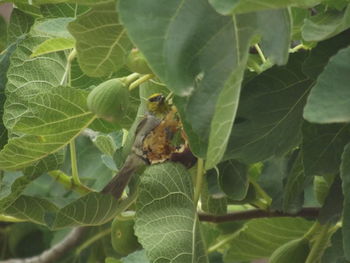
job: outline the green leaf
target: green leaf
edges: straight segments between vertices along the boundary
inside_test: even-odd
[[[75,47],[75,41],[71,39],[61,38],[52,38],[54,39],[49,39],[45,41],[39,45],[34,49],[32,54],[31,57],[36,57],[41,55],[50,53],[54,52],[63,51],[69,49],[71,49]]]
[[[235,160],[228,160],[218,165],[220,187],[225,194],[231,199],[236,200],[243,200],[246,196],[248,189],[249,184],[248,179],[248,169],[247,165],[241,163]]]
[[[40,92],[50,88],[59,86],[62,78],[64,74],[66,61],[65,55],[61,52],[57,53],[53,53],[34,58],[30,58],[31,52],[32,49],[47,39],[43,37],[35,35],[31,35],[20,42],[11,57],[9,69],[7,73],[8,81],[6,88],[6,95],[7,99],[5,104],[4,121],[7,128],[11,130],[16,123],[21,120],[20,116],[30,110],[26,105],[31,98],[35,96]],[[35,69],[36,74],[32,74],[32,69]]]
[[[1,15],[0,18],[0,53],[4,50],[7,44],[7,24],[5,20]]]
[[[90,90],[91,89],[104,81],[102,78],[98,78],[90,77],[83,73],[83,72],[80,67],[77,59],[74,59],[71,64],[71,86],[75,88],[86,89]]]
[[[0,114],[1,118],[0,129],[0,149],[4,148],[3,147],[7,142],[8,137],[7,133],[7,129],[6,129],[2,120],[3,113],[4,109],[3,109],[6,98],[5,95],[5,86],[7,82],[7,73],[10,63],[10,57],[14,51],[16,47],[15,44],[11,44],[5,51],[0,54]]]
[[[335,174],[339,172],[339,167],[341,160],[341,155],[345,146],[349,141],[349,125],[343,125],[334,124],[330,125],[313,125],[308,123],[304,123],[303,132],[303,141],[302,145],[303,161],[306,176],[322,175],[331,174]]]
[[[5,211],[6,214],[22,219],[39,224],[46,225],[52,230],[75,226],[92,225],[100,225],[109,221],[126,208],[134,200],[126,199],[127,200],[117,202],[111,195],[105,195],[98,193],[90,193],[82,197],[61,208],[58,207],[48,200],[42,198],[23,195],[19,198],[10,206]]]
[[[346,47],[350,44],[350,40],[349,35],[350,31],[348,30],[332,38],[317,44],[317,48],[313,48],[309,55],[302,65],[302,71],[308,76],[313,79],[316,79],[318,76],[324,69],[328,62],[329,58],[336,54],[339,50]]]
[[[224,154],[235,115],[237,109],[242,75],[243,71],[239,68],[243,65],[243,70],[247,62],[247,50],[243,50],[249,45],[249,41],[254,29],[246,30],[239,30],[240,34],[236,37],[240,41],[236,43],[236,47],[239,52],[244,54],[241,60],[236,67],[231,78],[225,85],[219,96],[211,125],[207,160],[206,165],[206,169],[212,168],[216,163],[220,162]],[[288,10],[284,9],[272,10],[258,12],[252,15],[246,16],[237,16],[237,28],[243,28],[250,24],[262,38],[260,44],[267,58],[274,63],[281,65],[287,63],[289,53],[291,22]]]
[[[132,45],[126,34],[125,30],[119,22],[118,14],[115,9],[115,5],[111,6],[105,6],[97,7],[86,13],[80,16],[74,21],[69,24],[68,28],[69,30],[76,40],[76,47],[80,66],[84,73],[90,76],[96,77],[101,76],[105,76],[118,70],[125,64],[127,53],[131,50]]]
[[[300,40],[302,39],[301,32],[301,28],[304,23],[304,19],[310,17],[310,11],[307,9],[305,9],[293,7],[289,10],[291,10],[291,15],[293,23],[292,24],[292,34],[291,39],[294,40]]]
[[[342,188],[341,181],[339,177],[340,176],[336,176],[331,187],[330,188],[328,194],[322,207],[319,213],[318,219],[321,224],[331,223],[336,224],[341,218],[343,210],[343,205],[344,197],[342,192]]]
[[[155,261],[160,258],[168,259],[165,262],[208,262],[203,242],[201,237],[197,215],[193,200],[193,189],[191,176],[182,165],[171,163],[165,163],[148,167],[141,178],[141,183],[139,187],[139,196],[136,204],[137,208],[136,212],[135,231],[139,241],[147,252],[150,261]]]
[[[208,180],[208,171],[205,178],[203,182],[200,199],[201,203],[201,209],[205,212],[212,214],[219,215],[226,214],[227,212],[227,199],[225,196],[221,195],[212,195],[210,190],[209,188],[209,184],[212,188],[212,185],[210,185],[211,182],[212,181]],[[215,179],[216,179],[216,175],[213,175]],[[212,171],[215,172],[217,171]]]
[[[45,214],[47,213],[56,211],[58,208],[47,200],[36,197],[26,196],[21,196],[5,210],[5,213],[14,217],[32,222],[38,224],[44,224],[45,220]]]
[[[120,263],[150,263],[146,255],[146,251],[144,250],[139,250],[141,251],[137,251],[129,255],[128,256],[121,259]]]
[[[343,221],[342,225],[343,225],[342,231],[343,237],[343,241],[345,256],[347,260],[350,260],[350,144],[347,144],[345,148],[344,152],[342,156],[342,161],[340,171],[340,173],[342,181],[342,188],[344,196],[344,202]]]
[[[320,12],[320,13],[305,20],[302,29],[302,36],[304,40],[309,41],[321,41],[327,39],[336,35],[350,27],[350,4],[344,11],[339,11],[331,9],[325,12]]]
[[[256,259],[267,258],[279,247],[289,241],[302,237],[312,224],[312,222],[299,218],[266,218],[264,219],[255,219],[251,220],[240,230],[230,235],[231,239],[226,248],[224,259],[225,262],[231,262],[235,260],[240,261],[250,261]]]
[[[225,155],[223,159],[236,159],[248,163],[253,163],[261,161],[273,156],[281,156],[298,145],[301,139],[302,110],[309,90],[312,83],[300,70],[301,63],[304,57],[304,54],[294,54],[290,59],[288,64],[283,67],[274,67],[253,78],[247,82],[242,91],[241,97],[236,119]]]
[[[288,158],[284,157],[275,157],[265,162],[262,170],[261,175],[258,180],[259,184],[266,192],[272,199],[271,209],[275,210],[282,210],[284,190],[283,182],[287,176],[288,172]]]
[[[225,15],[232,14],[245,13],[269,9],[275,9],[287,7],[292,6],[299,6],[303,7],[312,6],[317,4],[320,2],[317,0],[258,0],[254,1],[236,0],[208,0],[211,4],[216,10],[218,12]]]
[[[8,44],[11,43],[18,41],[19,38],[23,35],[29,32],[30,29],[34,22],[34,20],[31,16],[26,14],[20,10],[15,8],[12,12],[10,21],[8,29]]]
[[[347,0],[341,0],[337,1],[329,0],[324,0],[322,1],[324,5],[325,5],[329,8],[333,8],[338,10],[342,10],[348,5],[349,1]]]
[[[288,213],[297,213],[302,208],[304,201],[304,188],[308,185],[310,180],[305,176],[303,163],[302,162],[302,154],[298,150],[297,155],[291,164],[289,160],[289,165],[292,165],[292,166],[288,174],[284,188],[283,195],[283,204],[282,208],[283,212]]]
[[[331,246],[326,249],[321,261],[323,263],[327,263],[331,262],[336,263],[347,263],[350,261],[345,260],[344,254],[343,243],[343,239],[342,232],[340,229],[332,236],[331,241]]]
[[[111,136],[102,134],[98,134],[93,140],[93,142],[96,146],[101,152],[110,156],[113,156],[115,152],[117,147]]]
[[[289,10],[287,9],[279,9],[275,10],[268,10],[264,11],[256,12],[257,25],[258,29],[257,29],[261,37],[260,45],[265,57],[270,61],[278,65],[283,65],[287,63],[289,55],[290,41],[291,40],[292,22]]]
[[[73,18],[89,10],[89,7],[75,4],[63,3],[59,3],[57,4],[50,4],[40,5],[40,9],[43,16],[50,18],[67,17],[73,17]]]
[[[69,32],[67,28],[68,24],[72,21],[73,21],[73,18],[69,18],[66,17],[62,18],[54,18],[37,22],[34,26],[34,30],[40,34],[45,35],[45,34],[51,37],[58,38],[60,38],[73,39],[72,35]]]
[[[59,210],[54,214],[45,214],[45,223],[52,229],[58,229],[67,227],[71,226],[86,225],[100,225],[105,223],[109,221],[113,218],[119,213],[125,209],[125,206],[122,205],[123,200],[118,202],[110,195],[105,195],[98,193],[90,193],[76,200],[64,207]]]
[[[350,81],[350,67],[347,62],[350,60],[350,47],[340,50],[336,55],[332,57],[322,73],[319,76],[314,87],[312,89],[308,98],[304,111],[304,118],[309,121],[316,123],[325,123],[348,122],[350,121],[350,103],[345,98],[350,97],[350,92],[348,88],[348,84]]]
[[[52,170],[58,169],[62,165],[64,156],[62,151],[57,152],[57,153],[50,155],[43,159],[37,162],[33,165],[27,168],[22,172],[5,172],[1,180],[0,210],[3,211],[19,198],[20,195],[30,183],[41,175],[45,172]]]
[[[86,101],[86,93],[75,89],[64,87],[48,88],[40,93],[30,98],[26,105],[26,112],[21,114],[21,118],[16,119],[16,125],[12,128],[15,131],[26,133],[27,135],[10,139],[8,143],[0,153],[0,165],[1,169],[11,170],[24,168],[52,153],[56,152],[67,144],[94,120],[94,115],[87,110]]]
[[[104,186],[108,183],[115,173],[115,172],[108,168],[103,162],[103,156],[100,151],[93,143],[90,138],[84,136],[80,136],[75,140],[77,156],[77,161],[79,176],[83,183],[92,189],[98,191],[102,190]],[[67,174],[71,174],[71,159],[69,158],[70,152],[67,155],[66,161],[63,167],[62,166],[62,171],[66,172]]]
[[[304,238],[297,238],[299,239],[292,240],[284,244],[275,250],[272,254],[269,260],[269,263],[287,263],[302,262],[306,262],[307,259],[310,252],[310,243],[308,239]]]
[[[79,4],[82,5],[87,5],[91,6],[98,5],[106,4],[116,1],[114,0],[79,0]],[[63,0],[33,0],[33,3],[38,5],[45,4],[54,4],[63,2]],[[76,4],[77,2],[77,0],[64,0],[64,2]]]

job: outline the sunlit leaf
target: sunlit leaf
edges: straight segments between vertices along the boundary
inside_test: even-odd
[[[74,21],[69,24],[68,28],[69,30],[76,40],[76,47],[78,55],[78,60],[81,68],[87,75],[95,77],[101,76],[105,76],[118,70],[125,64],[127,54],[131,50],[132,46],[130,41],[127,36],[125,30],[119,22],[118,14],[115,9],[115,5],[108,5],[106,6],[97,7],[86,13],[81,15]]]
[[[54,39],[49,39],[45,41],[34,49],[32,54],[31,57],[34,57],[49,53],[61,51],[69,49],[73,49],[75,45],[75,41],[71,39],[61,38],[52,38]]]

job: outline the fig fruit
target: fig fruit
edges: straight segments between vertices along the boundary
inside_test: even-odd
[[[310,251],[309,240],[305,238],[300,238],[288,242],[283,245],[276,250],[274,252],[271,256],[269,263],[286,263],[305,262],[306,258],[307,258]]]
[[[135,49],[132,49],[128,56],[126,64],[129,69],[134,72],[142,74],[151,74],[153,73],[148,64],[144,56],[138,49],[134,48]]]
[[[124,256],[125,256],[141,248],[141,246],[138,242],[137,238],[134,234],[134,222],[133,218],[117,216],[113,221],[112,224],[112,232],[111,236],[112,240],[112,245],[114,249],[119,255]]]
[[[104,82],[100,84],[91,91],[88,96],[87,101],[87,105],[89,109],[99,117],[111,122],[121,124],[124,120],[128,112],[129,102],[129,91],[127,85],[120,79],[116,78]]]

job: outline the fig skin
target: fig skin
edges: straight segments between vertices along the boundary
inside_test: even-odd
[[[132,49],[128,56],[126,64],[129,69],[134,72],[142,74],[151,74],[153,73],[148,64],[144,56],[138,49],[134,48],[135,49]]]
[[[137,238],[134,233],[134,221],[133,219],[123,218],[118,216],[113,220],[112,225],[112,231],[111,235],[112,241],[112,245],[114,249],[119,255],[124,256],[125,256],[141,248],[141,246],[138,241]]]
[[[119,124],[123,122],[126,115],[128,111],[129,103],[129,92],[128,87],[122,80],[118,78],[114,78],[104,82],[99,85],[92,90],[89,94],[87,100],[87,104],[88,108],[100,118],[102,118],[110,122]]]

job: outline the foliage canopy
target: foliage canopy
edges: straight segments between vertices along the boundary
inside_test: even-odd
[[[350,4],[348,0],[255,0],[147,0],[13,0],[13,10],[9,21],[0,18],[0,163],[0,259],[35,256],[61,242],[71,229],[84,229],[85,238],[54,262],[104,262],[108,263],[155,262],[249,262],[266,257],[272,262],[305,262],[309,263],[350,262],[350,96]],[[101,194],[101,190],[120,168],[129,152],[136,127],[145,112],[145,99],[157,91],[171,97],[178,110],[193,153],[198,159],[196,166],[188,170],[178,163],[168,162],[150,166],[133,178],[123,199],[116,201],[112,196]],[[113,78],[123,78],[129,88],[126,108],[115,114],[122,114],[123,123],[109,122],[92,113],[86,103],[91,89]],[[140,52],[136,66],[130,66],[130,56],[136,49]],[[31,244],[34,235],[39,240],[35,245]]]

